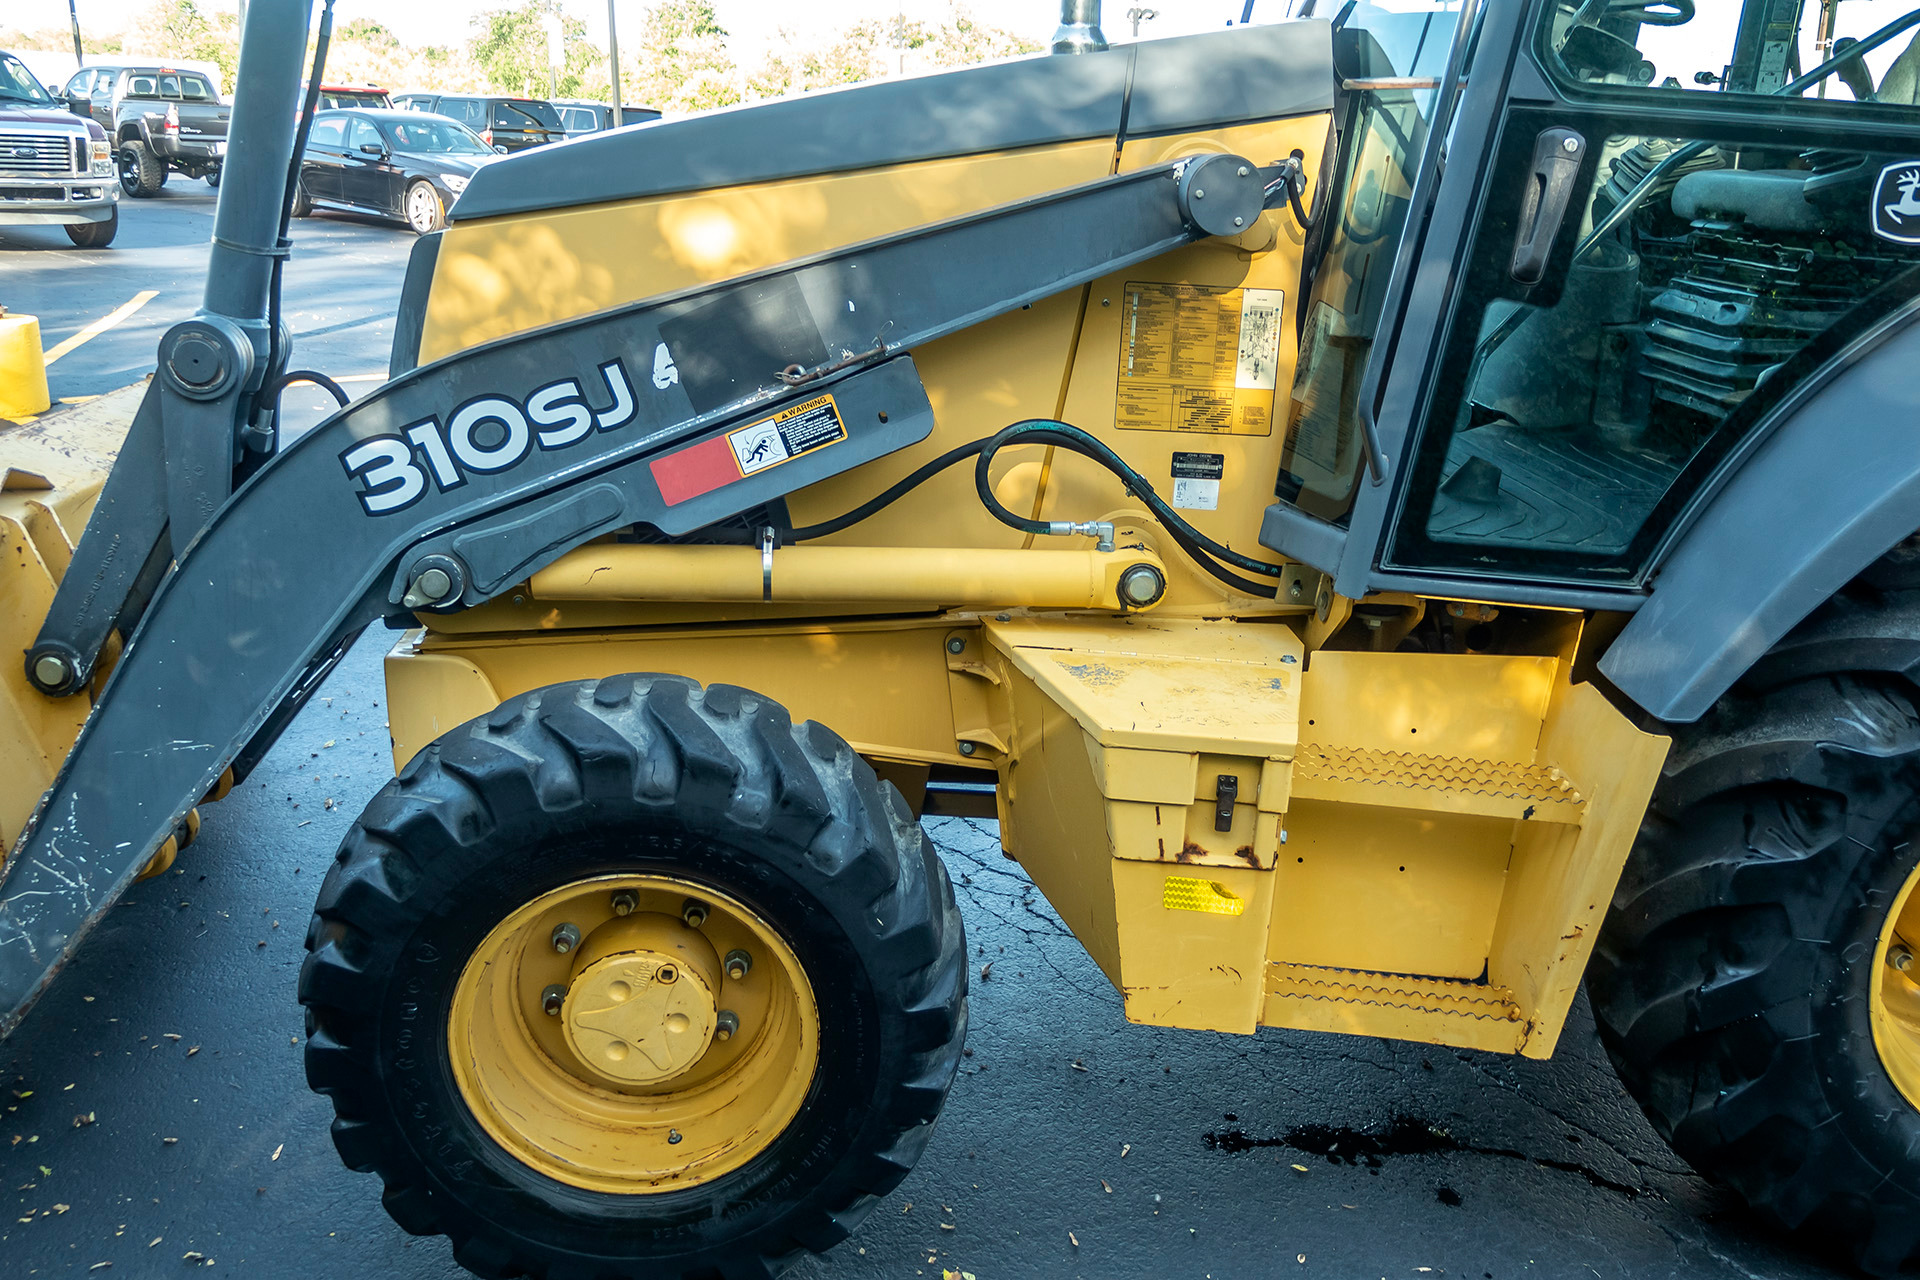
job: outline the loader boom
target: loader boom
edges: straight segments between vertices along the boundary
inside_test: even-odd
[[[591,538],[643,521],[672,534],[690,532],[925,438],[933,416],[908,352],[921,344],[1198,239],[1237,231],[1261,214],[1267,175],[1239,156],[1211,155],[1163,164],[478,347],[406,374],[332,417],[271,460],[207,522],[160,585],[60,775],[10,857],[0,891],[0,1029],[9,1033],[70,951],[299,684],[304,674],[380,615],[479,604]],[[116,479],[123,494],[140,492],[127,467],[152,458],[153,415],[144,411]],[[190,412],[184,400],[160,413]]]

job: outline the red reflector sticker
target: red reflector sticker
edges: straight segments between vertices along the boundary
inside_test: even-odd
[[[666,505],[672,506],[705,494],[750,475],[846,439],[846,431],[831,395],[821,395],[724,435],[694,444],[654,460],[650,465]]]

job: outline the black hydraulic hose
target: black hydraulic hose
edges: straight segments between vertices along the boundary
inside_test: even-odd
[[[1149,482],[1088,433],[1052,419],[1034,419],[1015,423],[995,436],[963,444],[927,462],[877,496],[838,517],[789,531],[793,543],[828,536],[860,523],[935,476],[972,456],[984,459],[975,472],[977,489],[994,450],[1016,433],[1026,438],[1021,442],[1057,445],[1091,459],[1120,477],[1128,492],[1142,498],[1165,526],[1171,538],[1200,568],[1235,590],[1257,597],[1273,598],[1278,590],[1233,574],[1215,559],[1216,553],[1260,574],[1279,576],[1285,569],[1248,559],[1208,539],[1161,501]],[[990,488],[982,488],[983,502],[994,517],[1024,532],[1048,533],[1048,522],[1029,520],[1006,509],[991,493]],[[1052,432],[1051,438],[1040,438],[1044,432]]]
[[[293,203],[301,170],[304,151],[318,103],[325,62],[330,42],[334,0],[324,0],[316,40],[313,62],[294,139],[287,180],[283,188],[277,240],[278,255],[273,260],[270,283],[268,323],[269,356],[268,370],[278,368],[285,355],[281,350],[282,279],[286,258],[291,246],[289,233]],[[269,399],[264,388],[259,403],[277,405],[278,389]]]
[[[860,523],[944,470],[978,453],[988,443],[984,438],[958,447],[930,461],[873,499],[842,515],[814,525],[793,529],[788,536],[795,542],[828,536]]]
[[[1250,573],[1277,578],[1285,574],[1285,566],[1252,559],[1209,538],[1182,518],[1157,494],[1150,482],[1097,438],[1077,427],[1046,418],[1013,423],[988,440],[975,464],[976,490],[983,504],[998,520],[1024,532],[1050,533],[1049,523],[1020,516],[1004,507],[992,493],[988,472],[994,455],[1000,448],[1015,442],[1052,444],[1087,457],[1119,477],[1128,493],[1141,499],[1161,523],[1221,562]]]
[[[311,370],[295,370],[288,372],[269,383],[262,391],[262,403],[277,415],[280,398],[287,386],[297,382],[307,382],[319,386],[332,396],[339,407],[345,408],[351,399],[338,383],[327,375]]]

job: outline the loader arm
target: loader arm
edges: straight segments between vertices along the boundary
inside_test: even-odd
[[[479,346],[404,375],[330,418],[269,461],[210,518],[156,590],[75,746],[9,858],[0,885],[0,1033],[9,1033],[85,933],[308,673],[374,618],[425,608],[460,609],[487,600],[585,541],[642,520],[672,534],[687,533],[923,439],[933,427],[929,404],[908,352],[921,344],[1213,234],[1232,235],[1259,216],[1267,174],[1238,156],[1207,155],[1145,169]],[[755,445],[771,431],[780,443],[756,454]]]

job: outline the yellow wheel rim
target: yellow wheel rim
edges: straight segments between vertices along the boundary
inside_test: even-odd
[[[1916,868],[1901,890],[1887,918],[1877,948],[1871,988],[1872,1027],[1878,1055],[1889,1076],[1911,1104],[1920,1109],[1920,890],[1920,868]]]
[[[724,894],[670,876],[604,876],[567,884],[519,907],[489,933],[467,962],[454,992],[448,1040],[453,1076],[464,1100],[486,1133],[523,1164],[560,1182],[595,1191],[644,1195],[702,1185],[750,1162],[788,1127],[808,1094],[819,1058],[819,1023],[812,987],[791,947],[753,911]]]

